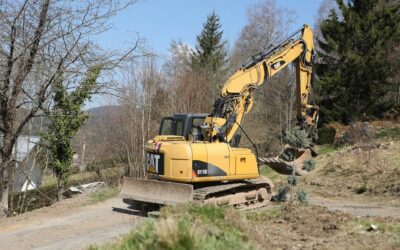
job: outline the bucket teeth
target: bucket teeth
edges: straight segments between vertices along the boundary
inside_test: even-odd
[[[260,162],[261,162],[267,165],[277,172],[284,175],[289,175],[293,174],[293,167],[294,169],[294,173],[298,176],[302,176],[308,174],[309,172],[303,168],[304,162],[312,158],[312,150],[308,148],[303,148],[296,151],[292,148],[286,147],[284,151],[278,156],[273,158],[258,158]],[[281,158],[284,153],[289,151],[294,152],[295,156],[293,161],[287,161]]]

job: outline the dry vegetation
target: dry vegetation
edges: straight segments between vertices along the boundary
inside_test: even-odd
[[[272,209],[254,212],[243,213],[233,209],[210,206],[201,206],[190,204],[185,206],[170,207],[163,209],[159,219],[148,220],[119,242],[98,247],[93,245],[90,249],[322,249],[335,249],[342,248],[361,249],[368,248],[393,249],[400,247],[400,228],[398,219],[384,218],[356,218],[342,212],[333,212],[321,207],[316,206],[286,205]],[[378,229],[369,231],[371,224],[376,225]]]
[[[316,195],[328,197],[336,197],[360,200],[365,202],[376,201],[380,201],[387,205],[400,206],[400,167],[400,125],[396,123],[386,122],[372,122],[370,125],[372,132],[371,138],[360,140],[354,144],[337,148],[330,146],[321,147],[321,154],[317,159],[317,169],[309,175],[305,177],[301,184],[303,188]]]

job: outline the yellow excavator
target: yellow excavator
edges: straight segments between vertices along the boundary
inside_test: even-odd
[[[316,141],[316,125],[318,117],[318,106],[311,103],[310,93],[312,89],[314,50],[312,29],[305,25],[272,49],[255,55],[228,79],[221,90],[220,97],[215,101],[212,113],[208,115],[202,114],[175,114],[171,117],[162,118],[159,133],[154,139],[147,141],[146,152],[147,158],[146,169],[148,174],[146,179],[125,177],[121,194],[125,203],[133,205],[141,204],[142,206],[169,205],[193,201],[232,206],[243,210],[256,209],[267,205],[270,201],[273,187],[273,183],[268,179],[260,175],[259,165],[261,162],[268,165],[279,173],[303,175],[302,166],[304,162],[316,154],[312,147],[297,149],[286,146],[285,150],[295,151],[294,161],[286,161],[279,157],[273,158],[264,158],[258,157],[257,149],[254,145],[254,152],[248,148],[240,148],[239,144],[241,133],[247,135],[241,125],[246,116],[253,108],[255,91],[270,78],[290,64],[294,65],[296,74],[297,96],[297,114],[298,126],[307,132],[312,141]]]

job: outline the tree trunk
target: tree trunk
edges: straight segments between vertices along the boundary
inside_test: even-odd
[[[57,188],[58,200],[60,201],[64,199],[64,198],[62,194],[64,190],[64,186],[62,182],[63,182],[61,178],[57,177]]]
[[[5,155],[2,157],[2,161],[0,164],[0,170],[1,168],[0,176],[1,180],[0,185],[0,218],[8,216],[9,208],[8,198],[9,194],[9,187],[10,175],[9,175],[12,165],[12,160],[10,155]]]

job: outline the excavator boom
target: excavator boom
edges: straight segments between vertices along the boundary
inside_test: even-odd
[[[314,51],[313,36],[310,26],[305,25],[272,49],[254,56],[229,78],[224,85],[221,91],[221,96],[216,102],[214,106],[214,110],[211,115],[207,117],[205,121],[207,130],[205,132],[207,138],[211,141],[217,140],[222,141],[231,142],[237,132],[245,117],[252,109],[254,102],[253,96],[255,90],[291,63],[295,63],[297,94],[296,100],[297,104],[297,118],[300,124],[306,123],[309,126],[314,126],[316,122],[318,112],[318,107],[310,103],[310,94],[312,87]],[[292,38],[300,33],[300,38],[294,39]]]

